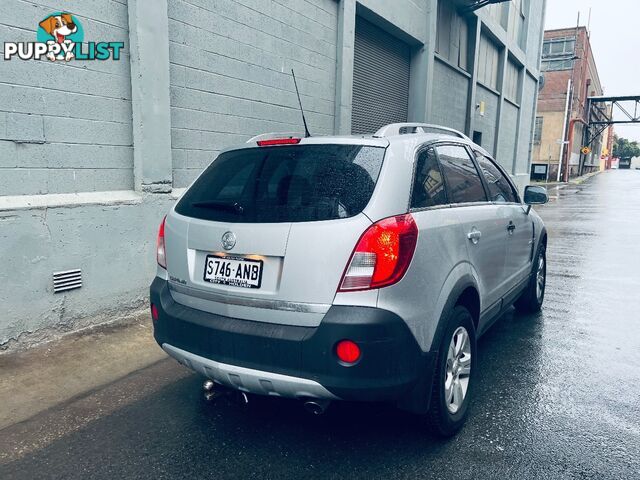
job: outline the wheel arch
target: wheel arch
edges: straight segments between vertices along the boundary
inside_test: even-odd
[[[457,305],[461,305],[469,310],[473,318],[473,322],[476,330],[478,327],[481,309],[481,302],[479,289],[474,277],[470,273],[458,279],[451,290],[441,311],[436,330],[430,346],[430,351],[437,351],[441,342],[443,333],[446,327],[447,318],[448,313]]]
[[[476,329],[479,321],[480,302],[479,289],[473,276],[470,272],[459,277],[452,287],[441,311],[437,327],[428,352],[436,359],[449,317],[449,313],[458,305],[463,305],[470,310]],[[436,365],[434,363],[431,367],[430,374],[424,376],[425,381],[421,382],[397,403],[399,408],[420,414],[425,414],[429,409],[431,401],[431,396]]]

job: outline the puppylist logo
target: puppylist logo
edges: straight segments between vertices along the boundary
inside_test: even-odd
[[[68,62],[73,59],[82,60],[120,60],[120,50],[124,47],[124,42],[84,42],[84,29],[77,17],[67,12],[55,12],[40,21],[38,25],[36,42],[4,42],[4,59],[9,60],[16,58],[23,60],[39,60],[44,57],[52,61],[61,61]]]

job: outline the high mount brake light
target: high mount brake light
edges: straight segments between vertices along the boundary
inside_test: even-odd
[[[410,213],[386,218],[371,225],[360,238],[353,252],[340,284],[338,292],[375,289],[392,285],[400,281],[408,269],[414,253],[418,237],[417,225]]]
[[[280,138],[276,139],[272,139],[256,141],[258,146],[264,146],[285,145],[291,145],[300,143],[301,139],[299,138]]]
[[[157,239],[157,264],[166,269],[167,268],[166,263],[165,235],[165,229],[166,215],[162,221],[159,227]]]

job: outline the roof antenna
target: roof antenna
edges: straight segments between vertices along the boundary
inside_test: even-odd
[[[293,75],[294,84],[296,91],[302,116],[305,132],[305,138],[311,137],[311,135],[308,129],[306,120],[300,97],[299,91],[298,89],[294,71],[295,70],[291,69],[292,77]]]

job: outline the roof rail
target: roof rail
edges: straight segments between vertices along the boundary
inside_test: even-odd
[[[470,140],[466,135],[459,131],[454,129],[438,125],[422,123],[410,123],[394,123],[382,127],[372,136],[377,137],[385,137],[397,135],[419,133],[441,133],[453,135],[466,140]]]
[[[272,133],[268,133],[257,135],[249,139],[248,139],[246,143],[252,143],[263,140],[275,139],[290,138],[304,138],[304,133],[298,132],[274,132]]]

